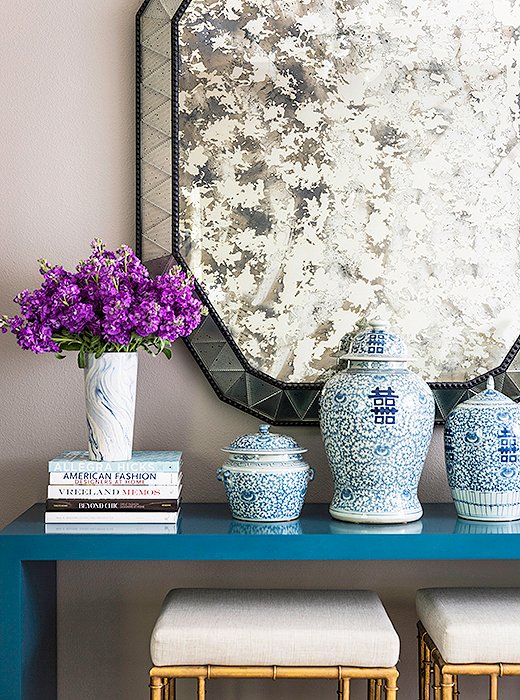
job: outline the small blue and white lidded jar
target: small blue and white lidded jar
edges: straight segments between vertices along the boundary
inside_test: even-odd
[[[406,367],[408,355],[404,342],[397,334],[387,331],[384,323],[375,322],[355,336],[347,353],[339,356],[339,361],[348,361],[349,366],[329,379],[323,388],[320,405],[320,424],[326,452],[334,480],[334,495],[329,511],[333,518],[350,522],[383,523],[404,523],[418,520],[422,515],[422,508],[417,496],[417,488],[434,427],[435,407],[432,393],[426,382]]]
[[[490,376],[485,390],[455,407],[448,416],[445,427],[445,454],[448,480],[457,512],[460,517],[472,520],[505,521],[520,519],[520,406],[494,388],[494,380]]]
[[[227,447],[222,450],[228,453],[227,461],[217,471],[217,478],[223,482],[233,517],[240,520],[266,522],[289,521],[299,517],[304,501],[308,484],[314,477],[314,472],[301,457],[305,452],[291,436],[270,433],[270,425],[261,424],[258,433],[242,435],[236,439]]]

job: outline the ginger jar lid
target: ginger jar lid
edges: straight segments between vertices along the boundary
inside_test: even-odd
[[[341,355],[341,359],[360,361],[365,361],[406,362],[410,359],[407,348],[401,337],[397,334],[388,330],[385,323],[381,321],[372,321],[367,328],[355,335],[351,342],[349,350],[346,354]]]
[[[460,408],[473,408],[477,409],[481,408],[498,407],[509,407],[518,405],[513,400],[494,388],[494,379],[491,375],[487,380],[486,385],[486,389],[456,406],[452,411],[455,411]]]
[[[260,424],[258,433],[252,434],[246,434],[237,438],[226,447],[221,449],[226,452],[238,454],[302,454],[308,450],[302,449],[292,437],[274,433],[270,433],[270,426],[266,424]]]

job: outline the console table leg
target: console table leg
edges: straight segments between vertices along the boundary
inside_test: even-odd
[[[22,561],[22,638],[21,655],[23,700],[57,700],[57,622],[56,561]]]
[[[0,700],[56,700],[57,694],[56,561],[22,561],[12,556],[9,551],[0,550]]]
[[[22,575],[21,562],[2,556],[0,567],[0,672],[0,700],[21,700],[22,696],[22,607],[21,603],[22,581]]]
[[[0,552],[0,608],[2,619],[0,638],[0,700],[56,700],[57,690],[56,673],[56,561],[23,561]]]
[[[0,552],[0,608],[2,620],[0,635],[0,700],[56,700],[57,693],[56,634],[56,561],[21,561],[8,554]]]

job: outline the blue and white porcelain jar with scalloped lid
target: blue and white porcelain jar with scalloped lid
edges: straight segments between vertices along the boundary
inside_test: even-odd
[[[326,452],[334,480],[334,495],[329,511],[334,518],[349,522],[385,523],[404,523],[418,520],[422,515],[422,508],[417,496],[417,489],[433,430],[435,411],[433,395],[426,382],[406,367],[408,353],[403,340],[396,334],[387,330],[384,323],[375,322],[355,336],[351,342],[349,352],[340,355],[339,360],[348,362],[347,369],[340,371],[328,380],[323,389],[320,404],[320,424]]]
[[[449,414],[445,427],[445,452],[448,480],[458,515],[464,519],[491,521],[507,521],[520,519],[520,406],[494,388],[494,381],[489,377],[486,389],[468,400],[457,405]]]
[[[233,517],[237,519],[256,522],[276,522],[293,520],[299,517],[304,501],[309,481],[313,479],[315,473],[304,460],[302,456],[307,450],[301,448],[292,437],[280,434],[270,433],[270,425],[261,424],[258,433],[240,436],[222,451],[228,452],[227,461],[217,471],[217,478],[223,482],[227,497]]]

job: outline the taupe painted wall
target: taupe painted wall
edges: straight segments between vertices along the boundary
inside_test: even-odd
[[[2,172],[0,283],[0,312],[14,312],[13,296],[21,289],[39,284],[36,259],[42,256],[69,266],[88,254],[89,240],[101,235],[110,246],[134,241],[134,16],[140,0],[13,0],[2,3],[0,18],[0,167]],[[379,591],[403,639],[401,700],[416,699],[414,661],[415,654],[413,596],[416,588],[424,585],[491,583],[514,585],[520,571],[518,564],[454,563],[312,563],[283,564],[178,563],[68,563],[59,568],[59,614],[60,700],[143,700],[147,697],[148,637],[163,594],[172,586],[317,587],[373,587]],[[6,523],[34,502],[45,498],[47,459],[63,450],[85,447],[82,377],[72,356],[60,363],[53,357],[32,355],[18,349],[11,337],[0,338],[1,435],[0,470],[1,525]],[[221,458],[218,448],[241,432],[255,429],[256,420],[218,401],[183,345],[177,345],[172,362],[141,356],[136,437],[136,448],[179,448],[185,451],[185,501],[222,500],[222,491],[213,474]],[[317,468],[317,478],[309,491],[309,500],[324,501],[330,497],[331,485],[317,428],[290,430],[299,442],[310,448],[310,459]],[[448,500],[440,432],[436,434],[420,488],[424,501]],[[271,682],[221,683],[211,697],[233,699],[247,696],[253,700],[271,697],[276,689]],[[334,697],[334,688],[328,685],[279,682],[279,698]]]

